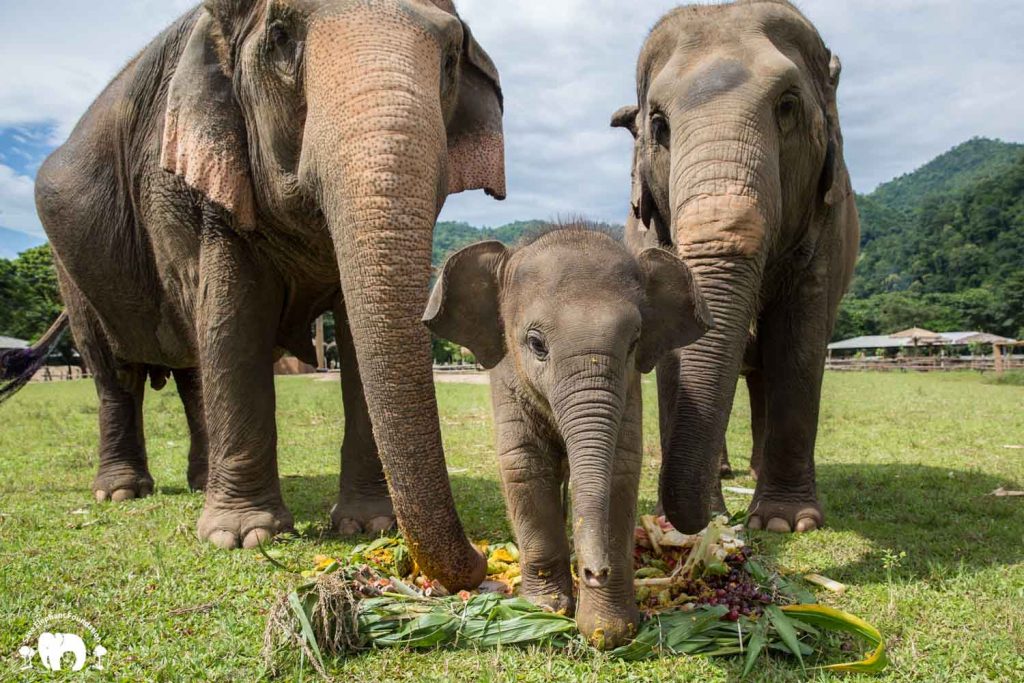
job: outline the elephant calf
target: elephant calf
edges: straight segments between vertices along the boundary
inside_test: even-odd
[[[515,250],[494,241],[477,243],[450,256],[433,290],[423,321],[437,334],[468,347],[491,373],[497,446],[504,493],[522,556],[522,595],[537,604],[576,613],[580,631],[598,646],[615,647],[633,633],[638,619],[633,590],[632,549],[642,450],[640,372],[649,372],[668,350],[693,342],[712,326],[710,316],[685,262],[668,251],[651,247],[634,258],[621,243],[604,234],[575,225],[551,230]],[[570,555],[560,492],[567,476],[572,495],[574,543],[580,587],[578,610],[574,602]]]

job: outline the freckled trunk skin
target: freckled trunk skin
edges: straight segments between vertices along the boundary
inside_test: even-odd
[[[674,413],[663,424],[663,461],[660,479],[660,498],[669,521],[683,533],[695,533],[707,524],[712,498],[712,488],[718,485],[717,471],[742,360],[759,299],[765,248],[771,243],[767,231],[778,208],[764,198],[778,195],[764,185],[764,179],[779,176],[770,172],[773,143],[757,133],[756,122],[738,121],[731,123],[722,115],[718,126],[699,126],[708,122],[699,118],[692,124],[698,132],[689,136],[681,124],[680,144],[673,149],[672,191],[674,238],[679,254],[692,269],[715,321],[715,327],[695,343],[678,351],[659,365],[659,385],[675,392],[665,404],[671,405]]]
[[[428,296],[433,226],[444,196],[446,141],[438,94],[439,48],[407,18],[355,11],[340,18],[321,19],[311,31],[308,43],[308,145],[321,186],[321,201],[335,245],[344,296],[373,426],[399,525],[414,557],[424,571],[452,590],[475,587],[483,578],[487,564],[468,542],[456,512],[445,466],[431,366],[429,333],[420,320]]]

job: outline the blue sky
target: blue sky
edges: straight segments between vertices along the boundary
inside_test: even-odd
[[[477,225],[498,225],[512,220],[582,213],[596,219],[621,222],[627,210],[630,148],[628,133],[608,128],[610,112],[634,99],[634,61],[648,28],[675,3],[662,0],[525,0],[497,3],[492,0],[456,0],[456,4],[500,69],[505,91],[509,199],[499,204],[477,192],[450,197],[441,219],[464,220]],[[976,135],[1024,142],[1024,48],[1024,3],[1019,0],[803,0],[799,4],[845,64],[839,99],[848,161],[855,186],[860,192],[917,167],[956,144]],[[32,199],[33,175],[46,154],[65,138],[86,107],[123,64],[167,24],[193,4],[188,0],[56,0],[38,2],[0,0],[4,39],[0,44],[0,226],[42,236]]]

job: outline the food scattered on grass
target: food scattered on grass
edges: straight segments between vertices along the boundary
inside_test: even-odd
[[[270,667],[279,653],[297,651],[327,678],[324,657],[342,657],[370,649],[386,647],[428,648],[539,644],[579,653],[588,647],[571,618],[539,607],[515,595],[521,580],[518,549],[514,543],[476,543],[488,560],[488,577],[479,590],[451,595],[437,582],[421,574],[401,538],[385,537],[356,547],[346,560],[317,555],[302,576],[311,581],[278,598],[269,616],[263,651]],[[802,583],[768,571],[755,560],[742,535],[742,526],[721,515],[696,535],[678,533],[663,517],[643,516],[635,532],[634,558],[636,597],[644,618],[635,640],[608,653],[612,659],[637,660],[666,655],[745,656],[744,677],[767,648],[793,655],[801,665],[823,644],[825,631],[856,634],[874,648],[862,661],[821,666],[828,670],[873,673],[886,667],[885,644],[877,630],[855,616],[818,604]],[[812,573],[804,578],[838,594],[846,586]]]
[[[1024,491],[1014,490],[1008,490],[1003,487],[999,487],[989,494],[989,495],[997,497],[1024,497]]]
[[[804,579],[809,582],[822,587],[831,592],[838,594],[843,594],[847,587],[843,584],[827,577],[814,573],[804,575]]]

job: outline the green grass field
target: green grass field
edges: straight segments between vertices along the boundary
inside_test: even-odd
[[[251,680],[272,677],[259,658],[265,618],[275,593],[301,580],[273,567],[255,551],[220,552],[196,540],[194,530],[203,499],[185,486],[187,441],[183,415],[173,388],[147,394],[146,419],[150,465],[158,486],[153,497],[118,505],[93,503],[89,490],[97,448],[96,399],[91,382],[30,386],[0,409],[0,680]],[[882,680],[1024,680],[1024,499],[988,496],[995,488],[1024,489],[1024,450],[1005,447],[1024,445],[1024,386],[988,384],[975,374],[830,374],[826,378],[818,443],[818,485],[827,515],[827,529],[801,536],[754,535],[755,545],[769,562],[788,572],[818,572],[849,585],[845,595],[818,594],[821,601],[865,617],[886,635],[892,663]],[[531,680],[736,680],[743,660],[665,659],[627,665],[596,654],[568,656],[544,648],[486,651],[372,652],[332,664],[340,680]],[[316,553],[343,555],[352,545],[331,537],[325,525],[336,488],[343,423],[338,385],[308,378],[284,378],[277,381],[280,458],[284,495],[298,526],[298,538],[280,545],[282,562],[306,568]],[[438,385],[443,430],[455,496],[471,538],[510,539],[493,452],[487,386]],[[17,651],[35,619],[57,612],[71,612],[93,623],[109,652],[106,671],[54,674],[20,671]],[[658,468],[656,406],[651,376],[645,379],[645,469],[641,506],[652,506]],[[772,681],[830,678],[779,654],[763,659],[754,678]],[[741,389],[729,435],[734,468],[744,468],[750,444],[745,393]],[[315,680],[313,670],[285,661],[278,675],[285,680]],[[831,661],[852,657],[836,645],[826,653]],[[747,504],[741,496],[726,496],[734,510]],[[735,484],[753,486],[744,476]]]

